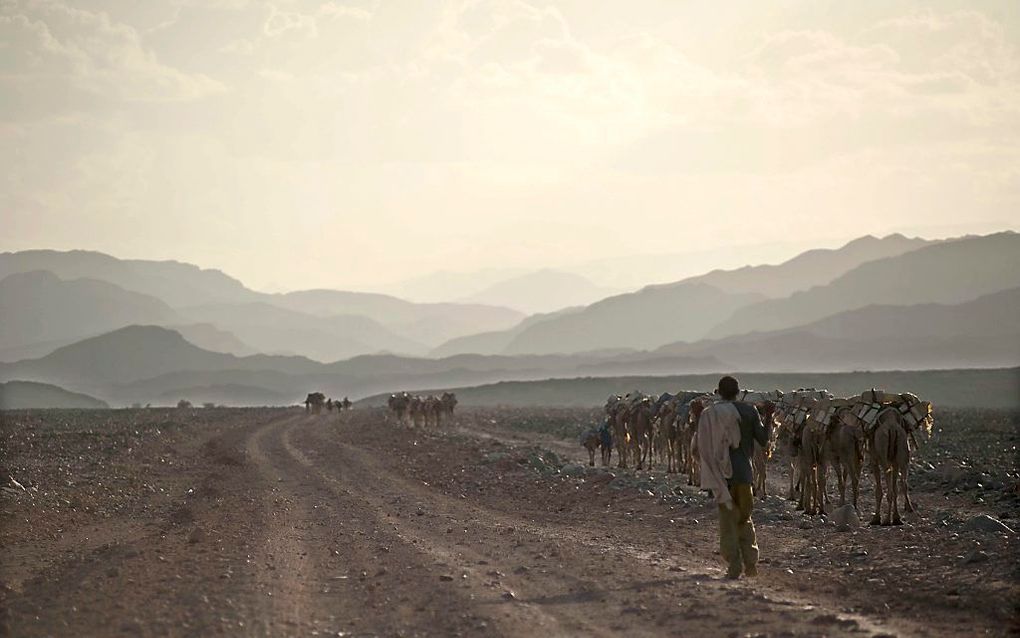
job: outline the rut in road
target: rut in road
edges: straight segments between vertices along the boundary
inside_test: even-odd
[[[477,605],[479,578],[441,581],[439,576],[453,573],[436,566],[436,560],[452,557],[410,542],[377,510],[376,505],[307,464],[288,441],[291,431],[311,425],[299,419],[274,423],[253,435],[248,451],[252,459],[276,485],[272,491],[277,513],[266,535],[263,553],[273,560],[258,579],[274,593],[261,619],[268,631],[281,622],[285,627],[333,631],[355,631],[364,625],[373,633],[403,633],[454,634],[491,627],[508,634],[520,631],[517,622],[548,624],[530,610],[509,608],[503,614],[492,605]],[[350,486],[364,481],[365,477],[351,477]]]

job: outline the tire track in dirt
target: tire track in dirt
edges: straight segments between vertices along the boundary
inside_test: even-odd
[[[392,537],[430,564],[432,585],[427,580],[418,586],[440,590],[457,586],[467,594],[446,610],[451,614],[468,609],[470,614],[485,618],[484,624],[475,624],[475,630],[486,629],[504,635],[519,635],[523,632],[547,632],[553,635],[583,634],[596,636],[609,634],[605,629],[594,624],[585,616],[562,618],[537,605],[505,598],[501,595],[511,590],[503,581],[505,575],[491,554],[471,549],[466,541],[453,534],[451,526],[446,528],[447,534],[435,526],[436,515],[424,515],[424,509],[431,509],[436,503],[422,501],[414,505],[422,515],[408,515],[405,508],[410,507],[407,495],[398,484],[395,490],[390,476],[367,467],[338,452],[344,448],[328,447],[329,441],[318,441],[313,444],[305,437],[295,444],[293,434],[308,436],[310,430],[291,427],[283,433],[283,444],[294,460],[338,493],[359,500],[366,511],[374,513],[381,526],[388,526],[392,531]],[[327,470],[311,458],[315,450],[330,449],[330,460],[337,461]]]
[[[649,546],[642,538],[628,542],[611,533],[593,540],[592,530],[604,531],[598,523],[582,526],[530,520],[445,494],[391,472],[377,457],[364,448],[319,436],[317,441],[302,439],[289,450],[307,466],[316,467],[316,462],[300,451],[307,448],[316,459],[341,459],[343,467],[354,468],[375,481],[359,494],[379,510],[406,502],[424,502],[435,517],[452,521],[470,521],[471,533],[484,539],[507,540],[505,530],[512,530],[518,545],[523,537],[545,549],[541,556],[556,560],[558,569],[544,574],[532,572],[525,578],[508,577],[501,580],[521,593],[538,592],[530,599],[564,613],[561,624],[578,630],[592,618],[604,616],[605,601],[626,598],[626,592],[658,587],[669,592],[663,597],[685,601],[687,609],[678,614],[659,614],[654,627],[645,627],[647,633],[661,634],[664,619],[677,622],[689,632],[692,621],[717,631],[731,621],[704,611],[730,608],[736,602],[762,618],[757,628],[781,631],[800,624],[806,632],[833,635],[881,634],[889,630],[866,616],[842,612],[804,599],[802,593],[775,589],[759,581],[728,582],[704,569],[718,559],[679,549],[672,538]],[[452,546],[428,519],[405,518],[401,530],[407,537],[436,553],[466,559],[480,555],[490,562],[494,555]],[[619,563],[621,557],[635,565],[650,566],[645,572],[650,577],[642,580],[603,567],[611,556]],[[640,614],[628,619],[625,626],[609,626],[614,632],[624,628],[631,632],[643,633],[636,625],[647,619]],[[897,632],[917,633],[917,627],[896,621]],[[604,576],[610,576],[619,586],[607,589]],[[634,606],[624,601],[623,613],[635,613]],[[601,565],[591,566],[593,556],[602,556]],[[572,600],[573,608],[557,605]],[[496,560],[515,558],[510,552]]]
[[[446,573],[436,565],[434,556],[407,542],[371,505],[360,498],[348,486],[367,477],[345,476],[346,481],[334,481],[293,455],[288,433],[321,427],[320,420],[301,418],[275,424],[254,436],[250,448],[252,457],[276,486],[273,499],[287,506],[285,516],[277,517],[265,540],[265,554],[271,557],[273,569],[264,569],[259,578],[263,588],[272,583],[274,603],[264,617],[268,623],[279,613],[286,633],[322,631],[378,635],[457,635],[487,633],[510,635],[520,632],[505,627],[502,618],[472,604],[477,592],[460,583],[438,581],[439,574]],[[311,557],[311,566],[301,564],[294,556]],[[301,521],[315,521],[302,529]]]

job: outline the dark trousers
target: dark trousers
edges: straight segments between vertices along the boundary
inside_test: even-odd
[[[728,565],[728,576],[732,578],[738,577],[742,571],[750,575],[756,573],[759,554],[753,522],[751,518],[753,498],[751,485],[741,483],[730,486],[730,494],[733,500],[732,509],[719,504],[720,526],[720,551],[723,559]]]

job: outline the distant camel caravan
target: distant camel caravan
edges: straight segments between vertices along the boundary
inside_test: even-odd
[[[852,506],[858,510],[859,480],[866,458],[875,480],[876,504],[872,524],[902,525],[897,502],[901,491],[907,512],[915,510],[908,493],[907,478],[911,450],[918,448],[917,435],[930,436],[933,424],[932,405],[910,393],[892,394],[874,388],[851,398],[835,398],[829,391],[807,388],[785,393],[777,390],[768,392],[742,391],[736,400],[753,406],[771,433],[766,446],[755,444],[752,460],[753,493],[763,500],[767,495],[766,469],[778,446],[789,460],[790,489],[787,496],[808,514],[825,514],[827,472],[831,468],[837,480],[840,507],[846,504],[848,487]],[[604,407],[605,421],[600,429],[590,428],[581,433],[580,443],[589,453],[589,465],[595,465],[595,451],[602,449],[602,465],[609,466],[615,448],[618,468],[651,469],[657,464],[665,464],[667,473],[685,473],[689,485],[699,485],[697,422],[703,410],[719,398],[711,392],[683,391],[655,396],[636,391],[608,397]]]
[[[431,395],[423,396],[402,392],[390,395],[387,404],[390,411],[399,424],[411,427],[439,427],[445,418],[452,417],[457,401],[455,394],[450,392],[445,392],[440,396]]]
[[[325,395],[321,392],[314,392],[308,394],[304,402],[306,411],[317,415],[321,413],[324,406],[329,413],[335,409],[339,412],[349,410],[352,408],[352,403],[347,396],[342,400],[327,399]]]

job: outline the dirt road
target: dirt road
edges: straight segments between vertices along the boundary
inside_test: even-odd
[[[342,420],[295,411],[238,410],[198,427],[184,423],[149,438],[141,434],[129,462],[121,449],[110,449],[89,483],[124,481],[116,509],[104,509],[103,500],[75,502],[66,497],[83,485],[43,487],[41,468],[38,495],[3,501],[3,632],[8,635],[400,635],[917,635],[1006,634],[1014,621],[1016,538],[991,535],[978,540],[991,559],[961,567],[958,558],[976,539],[924,523],[843,533],[792,514],[778,498],[760,512],[758,528],[765,562],[758,580],[725,581],[717,554],[713,508],[692,490],[675,499],[655,498],[639,489],[616,489],[607,473],[573,478],[535,473],[527,462],[531,447],[456,427],[441,435],[386,426],[382,412],[357,410]],[[32,475],[34,467],[24,462],[14,469]]]

